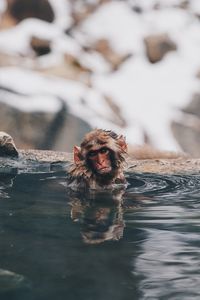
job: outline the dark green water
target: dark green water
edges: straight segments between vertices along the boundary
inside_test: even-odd
[[[150,175],[129,177],[129,186],[125,194],[118,193],[114,195],[107,193],[95,195],[69,194],[65,181],[65,172],[47,174],[22,174],[15,177],[3,174],[0,178],[0,300],[12,299],[16,300],[68,300],[102,300],[167,299],[200,299],[200,176],[173,176],[169,177]]]

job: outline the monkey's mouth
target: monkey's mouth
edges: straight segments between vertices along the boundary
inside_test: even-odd
[[[101,174],[110,173],[112,169],[111,167],[110,167],[99,167],[97,171],[99,171],[97,172]]]

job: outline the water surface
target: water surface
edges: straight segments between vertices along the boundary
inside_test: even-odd
[[[29,300],[65,300],[93,300],[176,299],[200,299],[200,176],[158,176],[150,174],[144,175],[128,175],[129,186],[126,192],[92,194],[88,195],[69,193],[66,185],[65,172],[53,173],[9,175],[1,174],[0,179],[0,299]]]

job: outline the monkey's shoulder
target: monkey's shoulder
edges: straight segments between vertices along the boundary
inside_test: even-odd
[[[92,191],[111,190],[117,190],[121,189],[125,190],[128,184],[125,178],[117,178],[108,184],[104,184],[100,182],[99,182],[94,178],[90,177],[89,181],[88,178],[83,176],[75,177],[69,175],[67,178],[67,186],[68,188],[73,190],[76,191],[80,190],[85,191],[94,190]]]

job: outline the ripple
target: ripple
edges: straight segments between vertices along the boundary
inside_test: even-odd
[[[14,290],[25,289],[30,288],[30,283],[23,275],[17,274],[8,270],[6,270],[0,269],[0,294],[7,292],[13,291]]]
[[[200,175],[166,175],[144,174],[139,175],[131,174],[128,177],[129,186],[127,191],[130,193],[138,193],[151,195],[159,197],[179,197],[183,200],[183,197],[199,195],[200,193]]]

